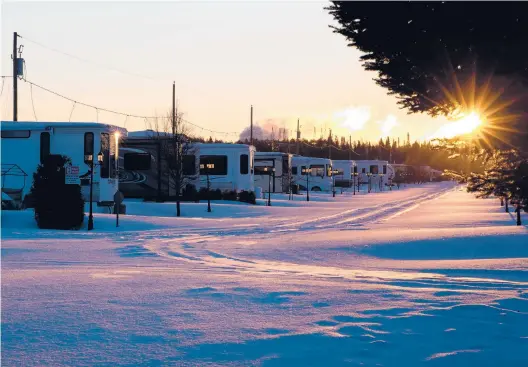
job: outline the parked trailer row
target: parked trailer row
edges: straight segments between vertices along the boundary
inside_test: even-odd
[[[23,199],[29,192],[36,167],[47,155],[56,154],[67,155],[72,161],[72,165],[79,167],[82,191],[86,201],[89,197],[89,166],[86,156],[102,154],[102,162],[94,167],[94,202],[112,207],[114,195],[119,188],[127,197],[173,197],[176,193],[176,186],[171,178],[165,150],[170,142],[170,135],[156,133],[150,130],[130,133],[116,126],[97,123],[58,123],[2,122],[2,197]],[[277,152],[255,152],[255,147],[242,144],[218,144],[190,143],[183,151],[183,173],[188,179],[188,183],[198,189],[208,187],[225,191],[253,191],[259,186],[266,192],[289,192],[294,185],[302,190],[319,191],[331,191],[334,187],[349,187],[362,184],[381,185],[389,184],[394,177],[395,171],[387,161],[374,161],[331,160],[326,158],[306,157]],[[146,160],[148,169],[138,169],[136,165],[126,164],[138,159]]]

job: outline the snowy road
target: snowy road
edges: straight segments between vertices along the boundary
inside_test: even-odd
[[[391,366],[447,365],[454,366],[528,366],[528,228],[515,226],[511,215],[502,211],[496,200],[478,200],[447,182],[367,195],[314,195],[312,202],[275,200],[272,207],[216,204],[209,220],[202,204],[185,204],[182,209],[188,218],[173,218],[174,204],[127,202],[128,215],[123,218],[118,232],[113,231],[113,216],[96,215],[96,231],[62,232],[36,230],[30,212],[2,212],[2,366],[73,365],[77,366],[196,365],[332,366],[336,365]]]

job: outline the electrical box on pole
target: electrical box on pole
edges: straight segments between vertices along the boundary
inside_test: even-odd
[[[16,61],[16,76],[19,77],[23,77],[24,75],[23,68],[24,70],[24,59],[22,58],[17,58]]]

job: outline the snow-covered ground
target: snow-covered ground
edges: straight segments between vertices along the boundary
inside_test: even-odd
[[[217,365],[312,366],[361,365],[366,366],[528,366],[528,226],[516,226],[513,215],[504,212],[495,199],[476,199],[451,183],[435,183],[375,194],[312,195],[309,203],[299,196],[292,202],[279,195],[272,197],[272,207],[240,204],[213,202],[213,213],[206,213],[206,204],[183,203],[182,210],[187,217],[174,218],[174,203],[146,203],[126,201],[128,215],[120,217],[120,226],[116,231],[114,215],[95,214],[95,231],[45,231],[36,229],[31,212],[2,212],[2,366],[156,366],[160,365],[189,366]]]

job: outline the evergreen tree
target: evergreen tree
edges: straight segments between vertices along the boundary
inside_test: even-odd
[[[413,113],[425,112],[431,115],[448,115],[458,110],[483,109],[487,119],[497,125],[487,138],[499,147],[503,139],[516,146],[528,147],[528,69],[526,65],[528,54],[528,2],[385,2],[381,12],[379,3],[333,1],[328,10],[339,24],[333,30],[345,37],[349,45],[361,50],[364,69],[378,72],[376,82],[398,98],[401,106]],[[504,127],[509,131],[496,131]],[[496,134],[501,136],[496,139],[492,137]],[[482,97],[486,100],[479,104]]]
[[[71,164],[71,160],[67,156],[53,155],[49,155],[37,168],[36,172],[33,175],[33,182],[30,193],[32,199],[34,204],[34,211],[35,219],[39,228],[46,229],[63,229],[67,230],[80,228],[84,220],[84,200],[81,193],[80,185],[65,185],[65,165]]]

